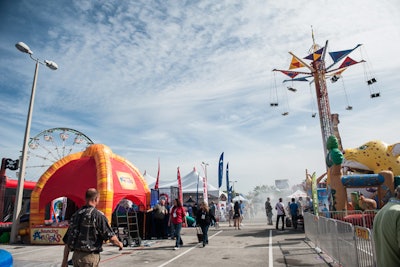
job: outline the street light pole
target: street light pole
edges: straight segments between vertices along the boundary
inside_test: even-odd
[[[22,52],[30,55],[31,59],[36,62],[34,75],[31,93],[29,106],[26,123],[24,141],[22,151],[21,161],[18,179],[18,183],[16,193],[13,215],[13,220],[10,237],[10,243],[16,243],[19,227],[19,215],[21,211],[23,196],[25,175],[27,155],[29,140],[33,107],[35,98],[36,86],[39,64],[45,65],[51,69],[55,71],[58,67],[56,63],[51,61],[45,60],[42,62],[37,58],[32,57],[33,52],[29,48],[24,42],[20,42],[16,44],[16,48]]]

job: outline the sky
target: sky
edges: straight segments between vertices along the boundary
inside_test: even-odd
[[[331,113],[339,113],[339,130],[344,148],[357,147],[368,141],[377,139],[392,144],[400,141],[397,106],[400,100],[398,89],[400,66],[398,47],[400,40],[400,5],[397,0],[279,1],[264,0],[142,1],[80,1],[2,0],[0,6],[0,157],[17,159],[21,153],[35,65],[35,61],[16,49],[15,44],[21,41],[29,46],[35,58],[55,61],[59,68],[55,72],[41,65],[39,68],[30,136],[35,136],[47,129],[59,127],[71,128],[85,134],[95,143],[105,144],[116,154],[126,158],[141,171],[155,177],[160,163],[160,181],[175,180],[178,166],[183,177],[195,168],[204,176],[203,162],[208,163],[207,174],[210,183],[217,187],[219,155],[224,151],[224,181],[221,189],[226,189],[225,165],[229,162],[229,180],[235,181],[235,191],[246,193],[261,185],[274,185],[275,179],[288,179],[292,186],[304,181],[306,171],[320,175],[326,171],[319,118],[310,116],[317,108],[314,84],[306,83],[281,83],[289,77],[272,69],[288,69],[291,59],[290,51],[300,58],[306,57],[313,43],[311,27],[316,43],[323,46],[328,39],[328,52],[352,49],[358,44],[364,44],[348,56],[356,60],[367,60],[365,64],[354,65],[343,73],[343,78],[335,83],[327,82]],[[372,92],[381,94],[380,98],[370,98],[371,89],[365,82],[371,76],[377,79]],[[269,105],[277,98],[280,106],[274,108]],[[298,92],[287,91],[286,86],[294,86]],[[16,177],[16,172],[6,170],[9,177]],[[289,116],[281,116],[282,112],[289,112]],[[349,104],[354,110],[345,110]],[[328,53],[325,61],[329,64]]]

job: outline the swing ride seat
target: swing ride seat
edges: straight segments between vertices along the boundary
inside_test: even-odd
[[[298,90],[292,87],[287,87],[288,90],[294,92],[295,92],[297,91]]]
[[[370,85],[377,82],[378,81],[374,78],[373,78],[367,81],[368,86],[369,85]]]
[[[370,96],[371,98],[380,97],[380,93],[372,93]]]

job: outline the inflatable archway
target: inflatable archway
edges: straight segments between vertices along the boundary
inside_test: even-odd
[[[112,212],[123,198],[130,200],[138,206],[141,210],[145,210],[149,207],[150,201],[150,192],[147,183],[137,168],[125,159],[113,153],[109,147],[101,144],[95,144],[88,147],[85,151],[69,155],[55,163],[41,176],[31,196],[30,224],[31,226],[43,224],[45,213],[45,208],[48,203],[54,199],[63,196],[68,197],[79,207],[85,203],[85,193],[88,188],[97,188],[100,194],[100,201],[97,208],[103,212],[111,223]]]

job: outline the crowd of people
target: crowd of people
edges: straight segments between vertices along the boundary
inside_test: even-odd
[[[124,246],[119,240],[103,213],[95,208],[101,199],[97,189],[91,188],[86,191],[86,204],[72,216],[68,230],[63,239],[65,245],[62,266],[68,266],[68,253],[73,252],[71,263],[75,266],[98,266],[102,249],[103,242],[108,240],[122,250]],[[197,208],[197,203],[190,207],[184,207],[179,199],[174,199],[172,207],[169,207],[165,199],[160,199],[152,211],[157,238],[175,238],[174,250],[178,250],[183,244],[180,232],[182,227],[188,225],[188,218],[193,218],[193,224],[201,228],[203,248],[209,243],[208,230],[210,226],[217,226],[219,222],[216,218],[217,206],[213,201],[209,204],[203,200]],[[373,232],[376,245],[378,266],[396,266],[392,264],[400,262],[400,251],[398,243],[400,237],[398,224],[400,220],[400,185],[395,189],[395,196],[375,215]],[[301,196],[297,199],[293,198],[286,206],[281,197],[275,205],[276,217],[276,229],[284,230],[285,226],[297,229],[297,223],[305,211],[313,211],[313,202],[308,196],[304,202]],[[230,226],[240,231],[246,207],[242,201],[232,201],[227,204],[225,212]],[[269,196],[265,203],[265,209],[268,225],[273,225],[272,219],[274,211]]]
[[[303,218],[303,211],[313,211],[313,205],[312,201],[310,197],[306,197],[305,202],[302,197],[297,198],[297,202],[295,198],[291,198],[291,200],[286,206],[283,202],[283,198],[279,198],[278,202],[275,204],[276,218],[276,224],[275,226],[277,230],[279,229],[284,230],[286,225],[287,227],[292,226],[296,230],[298,226],[298,221]],[[268,225],[273,225],[272,216],[273,218],[273,208],[271,200],[268,196],[265,202],[265,209]]]

